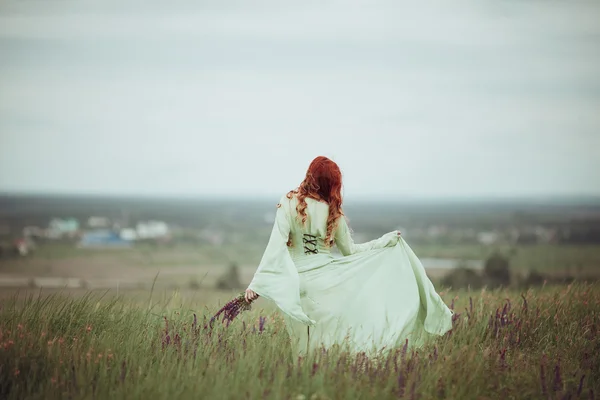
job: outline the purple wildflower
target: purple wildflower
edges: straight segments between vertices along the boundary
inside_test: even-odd
[[[399,354],[401,350],[400,349],[396,349],[395,353],[394,351],[393,362],[395,372],[398,372],[398,363],[397,365],[398,354]]]
[[[585,373],[580,379],[580,380],[577,392],[577,395],[579,398],[582,392],[583,384],[585,376]]]
[[[318,364],[315,362],[314,361],[312,368],[312,375],[313,377],[316,373],[318,369]]]
[[[162,347],[163,349],[168,345],[170,344],[171,340],[171,338],[169,332],[169,326],[168,319],[165,317],[163,317],[165,321],[165,326],[164,335],[162,343]]]
[[[397,383],[398,381],[398,397],[403,397],[406,383],[406,380],[404,376],[404,371],[400,370],[400,374],[399,372]]]
[[[259,319],[259,332],[263,332],[264,330],[264,326],[266,322],[266,317],[260,316]]]
[[[401,361],[403,365],[403,363],[407,352],[408,346],[408,339],[409,338],[405,339],[405,343],[403,347],[402,346],[401,357]]]
[[[452,322],[453,328],[456,322],[459,318],[461,314],[459,313],[454,313],[452,316]]]
[[[555,374],[554,379],[553,390],[556,392],[560,391],[562,387],[562,380],[560,370],[560,363],[557,363],[555,367]]]
[[[411,357],[407,363],[407,370],[408,372],[412,372],[417,365],[418,363],[419,357],[419,353],[414,351],[413,349],[411,356]]]
[[[205,325],[205,329],[208,327],[212,328],[215,320],[218,320],[221,315],[223,316],[222,321],[227,323],[227,327],[239,313],[243,311],[250,310],[251,307],[249,303],[245,301],[244,293],[241,293],[226,304],[212,317],[207,325]]]
[[[542,393],[546,398],[547,396],[547,390],[545,372],[545,365],[546,357],[544,354],[540,365],[540,377],[541,383]]]

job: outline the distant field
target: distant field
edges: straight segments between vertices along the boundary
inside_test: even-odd
[[[272,220],[279,197],[256,199],[178,199],[63,196],[32,196],[0,195],[0,241],[9,242],[21,233],[24,226],[47,227],[51,218],[77,218],[83,231],[90,215],[104,216],[123,226],[135,226],[136,222],[159,219],[173,226],[177,242],[173,247],[138,245],[131,249],[113,250],[78,249],[72,244],[51,242],[41,245],[33,255],[24,259],[0,259],[0,275],[56,277],[71,277],[151,281],[159,272],[159,283],[171,282],[177,286],[202,279],[210,285],[226,266],[238,264],[245,282],[249,280],[260,260],[272,228]],[[578,277],[600,275],[600,244],[539,244],[495,247],[477,244],[473,236],[466,240],[462,235],[468,232],[496,231],[505,234],[515,229],[542,227],[566,230],[573,238],[585,231],[591,239],[600,228],[600,198],[587,198],[439,201],[405,201],[401,199],[381,199],[361,200],[349,198],[345,203],[345,210],[358,242],[374,239],[391,230],[400,228],[407,233],[405,238],[421,259],[433,258],[444,261],[445,268],[427,269],[431,276],[439,277],[447,272],[449,266],[467,260],[483,261],[496,249],[510,256],[512,273],[522,276],[534,269],[541,273]],[[436,239],[422,233],[441,226],[444,234]],[[221,247],[208,244],[216,237],[223,240]]]
[[[253,310],[243,314],[228,327],[217,325],[213,333],[203,329],[204,323],[232,294],[202,291],[191,292],[133,293],[122,295],[82,292],[74,295],[49,293],[3,297],[0,301],[0,396],[4,399],[164,399],[187,398],[228,399],[251,398],[303,400],[364,398],[369,399],[473,399],[594,398],[600,390],[600,286],[596,284],[575,284],[520,291],[503,290],[470,292],[462,290],[442,293],[443,300],[460,314],[451,333],[418,350],[399,348],[378,357],[355,356],[336,349],[316,353],[302,360],[292,358],[283,320],[270,304],[259,299]]]
[[[265,244],[242,244],[217,246],[207,245],[179,245],[172,247],[154,247],[143,245],[128,249],[108,250],[78,248],[71,244],[53,244],[43,245],[30,257],[18,260],[8,259],[0,260],[0,271],[33,268],[41,264],[51,266],[74,260],[83,261],[105,260],[106,263],[125,266],[146,267],[169,267],[219,265],[225,266],[233,263],[250,266],[259,264]],[[511,264],[515,271],[525,271],[533,269],[544,272],[577,271],[587,272],[600,271],[600,245],[552,245],[546,244],[524,245],[512,247],[506,246],[460,245],[414,245],[407,239],[409,244],[420,258],[438,258],[459,260],[483,260],[496,250],[510,256]]]
[[[431,257],[459,259],[484,259],[497,250],[506,255],[510,256],[511,266],[515,271],[526,271],[534,269],[540,272],[573,272],[600,273],[600,245],[566,245],[534,244],[510,247],[506,246],[460,245],[417,245],[413,246],[415,253],[422,257]]]

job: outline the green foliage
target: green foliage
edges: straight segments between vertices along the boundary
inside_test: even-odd
[[[444,277],[441,282],[442,286],[446,287],[459,288],[468,288],[477,289],[483,287],[483,279],[481,275],[475,270],[462,265],[459,265],[453,270]]]
[[[508,258],[499,253],[493,253],[485,260],[484,267],[481,273],[473,269],[468,267],[463,263],[459,263],[457,267],[448,273],[441,281],[442,285],[446,287],[459,288],[466,288],[477,289],[487,285],[488,288],[507,287],[511,285],[511,275],[510,266]]]
[[[241,288],[243,286],[240,280],[239,271],[239,266],[235,263],[231,263],[227,269],[224,272],[218,279],[216,283],[216,289],[223,290],[232,290]]]
[[[292,357],[283,320],[277,313],[264,314],[257,308],[242,314],[228,326],[217,324],[212,332],[204,329],[204,323],[219,306],[208,308],[176,299],[166,304],[142,304],[120,297],[111,299],[92,296],[77,298],[57,296],[30,298],[22,304],[17,299],[2,302],[0,310],[0,397],[8,399],[147,399],[199,398],[216,399],[260,398],[275,399],[422,398],[472,399],[493,398],[586,398],[600,391],[600,288],[598,284],[576,283],[571,285],[539,288],[523,292],[505,290],[455,291],[440,294],[459,314],[451,332],[420,349],[394,349],[378,357],[354,356],[339,350],[319,351],[300,361]]]
[[[535,286],[539,286],[543,284],[545,279],[544,275],[543,275],[536,270],[530,270],[525,279],[522,283],[522,285],[526,287]]]
[[[485,279],[485,283],[491,288],[506,286],[510,285],[511,281],[510,264],[508,258],[499,253],[493,253],[485,262],[483,271]]]

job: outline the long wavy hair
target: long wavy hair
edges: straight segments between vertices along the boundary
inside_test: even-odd
[[[340,169],[336,163],[328,158],[323,156],[318,156],[312,161],[307,170],[305,178],[297,188],[288,192],[287,196],[290,200],[295,194],[298,199],[298,203],[296,207],[298,221],[304,226],[307,219],[306,209],[307,207],[306,198],[309,197],[319,201],[325,201],[329,206],[329,212],[327,223],[326,235],[324,239],[325,245],[329,247],[333,245],[334,240],[333,236],[339,222],[339,218],[344,216],[342,208],[342,174]],[[288,242],[288,246],[291,245],[291,238]]]

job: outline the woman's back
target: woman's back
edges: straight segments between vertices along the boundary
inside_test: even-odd
[[[326,235],[329,212],[329,206],[326,202],[317,200],[309,197],[305,197],[306,205],[306,220],[303,225],[302,220],[297,211],[298,199],[295,195],[289,201],[289,207],[286,207],[289,213],[290,227],[290,251],[292,258],[296,259],[316,254],[330,254],[330,247],[325,246],[324,239]]]

